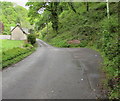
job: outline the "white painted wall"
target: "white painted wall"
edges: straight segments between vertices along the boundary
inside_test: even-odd
[[[27,40],[27,35],[23,33],[21,29],[18,27],[16,27],[11,33],[11,39],[14,40]]]

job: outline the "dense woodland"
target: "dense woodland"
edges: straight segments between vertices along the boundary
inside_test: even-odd
[[[4,30],[3,34],[6,34],[4,35],[9,34],[10,34],[10,29],[11,27],[15,27],[17,23],[20,23],[23,28],[31,28],[33,27],[29,24],[28,11],[28,10],[23,7],[18,5],[14,3],[8,2],[0,2],[0,11],[1,9],[0,13],[0,17],[1,21],[4,25]]]
[[[11,3],[2,2],[1,4],[0,2],[2,9],[2,14],[0,14],[0,18],[2,17],[5,28],[5,30],[4,34],[9,34],[9,30],[10,26],[15,26],[16,22],[20,22],[23,27],[27,27],[28,28],[32,25],[34,25],[34,32],[38,37],[39,38],[56,47],[73,47],[71,48],[78,47],[78,48],[83,47],[92,48],[100,53],[104,60],[101,71],[105,73],[105,77],[103,81],[100,82],[102,82],[104,86],[102,87],[108,91],[108,95],[109,99],[118,99],[119,95],[118,91],[120,88],[120,83],[118,79],[120,72],[118,71],[119,63],[118,61],[120,57],[119,53],[118,55],[119,50],[118,45],[119,47],[118,38],[119,25],[118,20],[119,11],[120,13],[119,6],[120,6],[118,2],[111,2],[107,3],[103,2],[72,2],[74,3],[68,2],[29,2],[25,5],[29,6],[29,11],[22,7]],[[78,44],[70,44],[67,42],[71,40],[78,40],[81,42]],[[28,21],[28,19],[30,21],[30,25]]]

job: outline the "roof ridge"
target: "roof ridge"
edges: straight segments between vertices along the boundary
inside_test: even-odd
[[[24,34],[27,34],[22,28],[20,25],[16,25],[11,31],[11,32],[17,27],[19,27]]]

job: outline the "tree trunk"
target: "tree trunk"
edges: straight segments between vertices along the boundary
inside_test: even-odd
[[[89,4],[90,3],[86,2],[86,10],[89,11]]]

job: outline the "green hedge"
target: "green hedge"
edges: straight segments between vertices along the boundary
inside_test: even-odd
[[[31,54],[35,49],[36,48],[12,48],[14,49],[10,49],[6,51],[2,52],[2,63],[1,62],[0,64],[2,64],[2,69],[3,68],[4,68],[19,61],[25,57]]]
[[[28,42],[33,45],[36,43],[36,36],[33,34],[29,34],[27,37]]]

